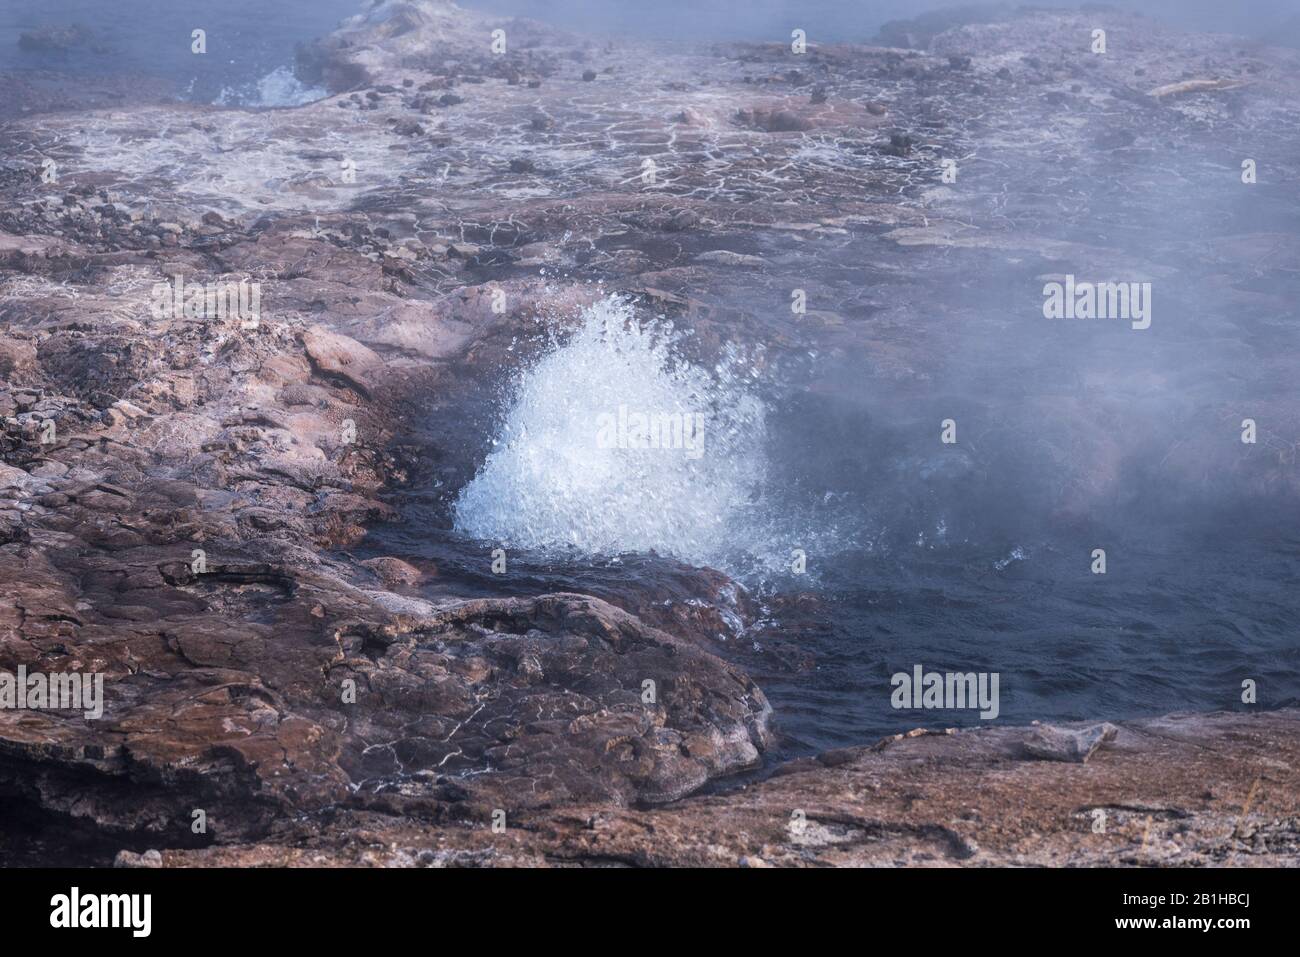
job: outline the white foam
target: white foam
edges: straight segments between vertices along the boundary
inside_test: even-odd
[[[728,568],[734,555],[753,551],[760,544],[745,540],[764,480],[765,407],[753,393],[753,366],[734,352],[710,370],[683,360],[680,339],[669,324],[639,321],[627,302],[611,297],[584,311],[579,329],[523,373],[511,397],[510,408],[492,450],[475,478],[462,490],[454,509],[456,527],[463,535],[526,549],[572,548],[591,555],[654,551],[696,564]],[[612,422],[621,408],[646,414],[703,414],[703,446],[697,458],[684,448],[618,448],[600,440],[600,426]]]
[[[215,101],[215,105],[262,107],[268,108],[301,106],[324,98],[329,94],[325,89],[307,86],[300,81],[289,67],[279,66],[253,84],[247,84],[237,89],[224,88]]]

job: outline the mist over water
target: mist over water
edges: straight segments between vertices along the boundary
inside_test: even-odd
[[[169,80],[177,98],[220,105],[281,107],[297,105],[324,94],[302,85],[293,74],[295,46],[331,32],[344,19],[362,12],[368,0],[87,0],[44,0],[38,4],[17,0],[0,0],[0,70],[36,70],[92,76],[113,73],[139,74]],[[66,49],[24,49],[19,43],[21,35],[44,28],[66,28],[76,26],[86,29],[85,40]],[[196,29],[207,31],[207,54],[191,53],[191,32]]]
[[[182,99],[229,106],[286,107],[308,102],[324,93],[301,84],[293,74],[295,46],[329,33],[343,20],[366,12],[373,0],[43,0],[0,0],[0,70],[43,70],[94,75],[123,72],[168,78]],[[733,40],[784,39],[795,26],[822,42],[871,42],[886,23],[937,11],[959,9],[1012,10],[1017,3],[954,3],[949,0],[750,0],[742,3],[735,0],[666,0],[653,4],[576,0],[463,0],[461,6],[493,14],[530,17],[573,30],[669,38],[688,43]],[[1247,0],[1229,4],[1213,0],[1116,0],[1117,9],[1136,10],[1184,28],[1232,33],[1282,44],[1300,45],[1300,9],[1295,0]],[[59,51],[22,49],[18,39],[28,31],[77,25],[89,31],[85,42]],[[192,29],[206,29],[210,52],[197,57],[188,50]],[[1047,0],[1040,6],[1077,8],[1079,4],[1063,0]]]
[[[475,0],[466,4],[486,11],[537,18],[574,29],[677,39],[755,40],[785,37],[792,28],[801,28],[825,42],[870,42],[889,21],[904,20],[939,11],[964,10],[1012,10],[1026,5],[1014,2],[943,0],[701,0],[662,0],[654,4],[609,2],[605,0]],[[1267,37],[1273,42],[1300,43],[1300,33],[1279,37],[1278,27],[1294,23],[1297,10],[1294,0],[1241,0],[1229,3],[1222,0],[1115,0],[1095,6],[1143,13],[1187,29]],[[1033,7],[1075,9],[1088,6],[1075,0],[1041,0]]]

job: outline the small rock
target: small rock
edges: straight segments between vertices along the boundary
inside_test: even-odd
[[[766,265],[765,261],[761,258],[756,256],[738,253],[726,250],[714,250],[697,255],[696,260],[700,262],[708,262],[731,266],[744,267],[760,267]]]
[[[313,326],[304,332],[302,338],[305,350],[314,365],[325,377],[340,379],[368,394],[367,373],[382,365],[382,359],[370,349],[349,337],[329,331],[319,326]]]
[[[388,556],[383,556],[361,561],[362,565],[368,568],[387,584],[413,585],[421,581],[424,576],[421,571],[403,560]]]
[[[0,463],[0,489],[7,488],[17,488],[22,489],[28,487],[32,482],[31,476],[24,470]]]
[[[910,135],[895,133],[890,136],[889,143],[881,147],[881,152],[891,156],[904,157],[910,154],[915,144],[915,140]]]
[[[1116,737],[1119,728],[1109,723],[1103,723],[1079,730],[1058,728],[1050,725],[1040,725],[1024,744],[1025,751],[1031,756],[1036,758],[1077,763],[1085,763],[1098,748]]]
[[[140,854],[124,849],[118,852],[114,861],[114,868],[145,868],[150,869],[163,867],[163,862],[160,851],[152,848]]]

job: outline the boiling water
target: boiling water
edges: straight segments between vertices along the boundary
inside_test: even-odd
[[[572,548],[591,556],[653,551],[700,565],[726,566],[739,549],[767,555],[767,542],[743,540],[761,507],[765,473],[765,408],[751,389],[749,362],[734,353],[710,370],[689,363],[677,351],[680,338],[669,325],[639,321],[628,304],[612,297],[586,310],[576,333],[523,374],[493,449],[477,476],[462,490],[455,507],[455,528],[464,535],[525,549]]]

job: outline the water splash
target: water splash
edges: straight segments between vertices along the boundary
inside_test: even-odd
[[[322,88],[310,87],[300,81],[289,67],[279,66],[254,83],[248,83],[235,88],[225,86],[214,101],[215,105],[273,108],[301,106],[328,96],[328,91]]]
[[[495,445],[475,478],[462,490],[453,511],[459,533],[509,546],[534,549],[572,548],[593,555],[652,551],[696,564],[728,568],[736,555],[762,547],[748,538],[765,478],[765,407],[755,394],[755,366],[734,351],[709,370],[682,358],[681,337],[668,323],[639,321],[629,303],[612,296],[584,310],[580,327],[564,342],[556,345],[520,377]],[[702,427],[693,447],[687,433],[692,419]]]

